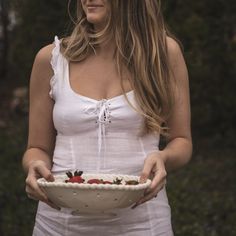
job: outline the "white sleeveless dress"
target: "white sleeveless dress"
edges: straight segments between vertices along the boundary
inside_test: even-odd
[[[140,175],[147,154],[158,149],[159,136],[152,135],[148,135],[141,137],[138,135],[143,123],[143,117],[134,110],[126,101],[124,95],[117,96],[110,99],[96,100],[79,94],[73,91],[70,85],[68,69],[68,62],[60,52],[60,42],[56,35],[54,42],[55,46],[52,53],[52,59],[51,63],[54,71],[54,75],[50,81],[51,87],[50,96],[55,102],[53,113],[53,117],[54,125],[57,131],[56,144],[53,159],[53,163],[52,172],[55,174],[64,173],[69,170],[81,170],[85,173],[116,173],[136,175]],[[165,188],[159,192],[157,197],[139,206],[133,210],[129,208],[116,210],[116,215],[108,218],[80,216],[75,216],[71,214],[72,210],[63,208],[59,211],[53,209],[40,201],[39,204],[33,234],[35,236],[124,236],[172,236],[171,215]],[[134,92],[131,91],[126,94],[130,102],[135,106]]]

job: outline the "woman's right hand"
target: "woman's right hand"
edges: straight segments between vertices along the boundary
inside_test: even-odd
[[[28,171],[28,175],[26,179],[26,192],[29,198],[33,199],[37,201],[38,200],[43,202],[55,209],[60,210],[60,208],[50,201],[46,195],[43,191],[39,186],[37,182],[37,179],[42,177],[46,179],[48,181],[53,182],[54,180],[54,178],[51,172],[44,161],[38,160],[34,161],[32,161],[29,165]]]

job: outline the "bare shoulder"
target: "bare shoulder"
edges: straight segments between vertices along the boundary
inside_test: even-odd
[[[167,46],[168,56],[171,64],[175,64],[179,62],[178,61],[183,59],[183,56],[181,48],[179,44],[176,40],[172,38],[167,36]]]
[[[31,81],[37,81],[41,83],[47,83],[48,85],[49,80],[53,75],[53,70],[51,65],[52,53],[53,48],[55,47],[54,44],[50,44],[41,48],[37,53],[34,60],[31,76]]]
[[[168,36],[166,37],[167,45],[168,53],[175,55],[176,54],[181,53],[181,49],[179,43],[173,38]]]
[[[177,81],[181,83],[186,83],[188,80],[188,71],[185,60],[183,55],[182,50],[178,42],[172,38],[171,37],[167,37],[167,48],[168,58],[172,75],[174,75],[174,76],[176,80],[174,81]]]
[[[50,44],[48,45],[47,45],[41,48],[37,53],[35,59],[35,63],[40,65],[43,66],[49,66],[50,64],[51,59],[52,55],[52,51],[54,47],[54,44]]]
[[[52,53],[53,48],[55,47],[54,44],[50,44],[41,48],[37,53],[35,57],[32,69],[30,78],[30,82],[31,90],[33,90],[35,94],[41,91],[45,91],[45,94],[47,94],[50,88],[50,80],[52,77],[54,73],[51,65]]]

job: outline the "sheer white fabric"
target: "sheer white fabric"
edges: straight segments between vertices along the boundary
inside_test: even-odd
[[[99,101],[79,94],[73,91],[70,85],[68,69],[68,62],[60,52],[60,40],[55,36],[55,47],[52,53],[52,59],[51,64],[54,71],[54,75],[50,82],[51,87],[50,96],[55,102],[53,113],[53,119],[55,127],[57,131],[56,144],[53,159],[53,166],[52,170],[53,174],[64,173],[69,170],[81,170],[87,173],[97,172],[104,173],[115,173],[139,175],[142,169],[144,161],[148,153],[158,150],[159,136],[153,135],[148,135],[141,137],[139,135],[143,122],[143,117],[134,110],[126,101],[124,95],[117,96],[110,99],[104,99]],[[103,217],[103,218],[92,216],[89,217],[72,215],[70,209],[63,209],[59,211],[53,209],[41,202],[39,203],[33,235],[37,236],[50,235],[55,236],[59,235],[74,236],[76,235],[93,236],[145,236],[172,236],[171,217],[170,209],[165,189],[162,189],[156,198],[132,210],[130,208],[115,210],[116,216]],[[131,91],[126,94],[130,102],[136,107],[135,100],[134,91]]]

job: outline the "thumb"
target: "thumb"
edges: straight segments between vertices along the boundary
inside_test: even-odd
[[[39,174],[41,176],[45,179],[50,182],[53,182],[55,180],[54,177],[51,172],[47,167],[43,165],[40,165],[36,167],[37,171]]]
[[[140,176],[140,183],[145,183],[149,177],[153,166],[152,165],[150,162],[146,161],[145,161],[143,169]]]

